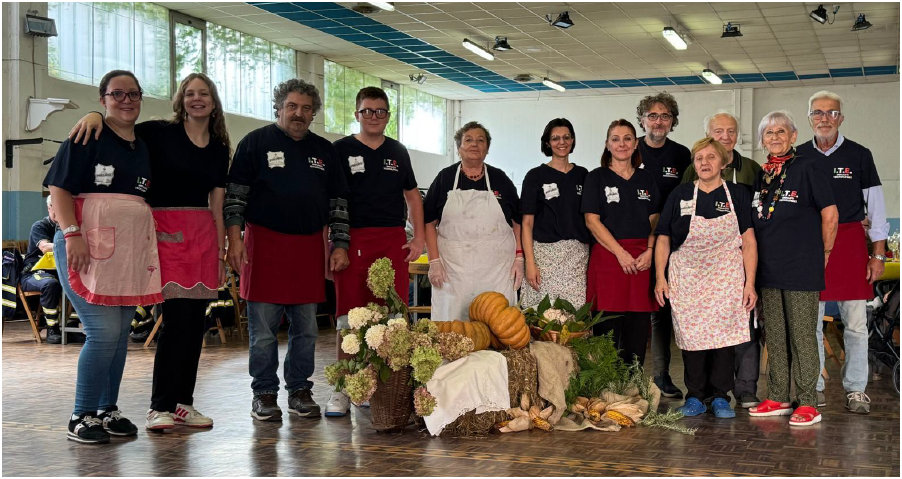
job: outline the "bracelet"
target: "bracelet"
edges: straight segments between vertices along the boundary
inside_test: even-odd
[[[79,237],[83,235],[79,232],[71,232],[73,233],[68,233],[64,234],[64,239],[67,239],[71,237],[75,237],[77,236]]]
[[[515,254],[521,254],[521,255],[523,254],[523,250],[521,249],[517,249],[515,252]]]
[[[435,263],[441,261],[441,258],[434,258],[436,259],[429,260],[428,263]]]

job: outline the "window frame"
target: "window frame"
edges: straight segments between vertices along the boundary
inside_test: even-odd
[[[201,41],[202,69],[201,73],[207,74],[207,21],[179,12],[167,8],[169,12],[170,56],[170,67],[171,89],[173,98],[177,92],[181,79],[177,77],[176,59],[177,55],[175,30],[178,23],[187,26],[201,30]]]

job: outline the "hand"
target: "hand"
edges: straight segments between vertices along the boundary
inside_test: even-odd
[[[878,259],[871,258],[867,265],[867,279],[870,285],[872,284],[880,278],[883,274],[885,270],[885,266],[884,262]]]
[[[224,259],[220,258],[218,262],[219,280],[219,286],[225,285],[227,281],[226,266]]]
[[[537,267],[534,263],[527,263],[525,267],[525,277],[526,281],[534,290],[538,292],[540,288],[541,284],[541,279],[540,274]]]
[[[248,258],[245,246],[242,240],[237,241],[230,241],[227,255],[229,264],[234,272],[237,274],[241,274],[242,268],[243,265],[248,263]]]
[[[826,269],[829,259],[830,253],[826,252],[824,254],[824,268]]]
[[[649,269],[651,265],[653,256],[653,249],[649,248],[638,256],[636,260],[636,266],[638,271],[644,271]]]
[[[94,115],[95,112],[89,112],[88,114],[81,118],[77,124],[71,129],[68,136],[74,143],[78,143],[82,136],[84,137],[82,144],[87,145],[91,131],[96,130],[94,137],[95,140],[99,140],[100,134],[103,128],[103,119],[102,115]]]
[[[622,249],[617,255],[616,253],[616,257],[625,274],[637,274],[637,264],[636,259],[632,257],[629,253]]]
[[[349,266],[350,262],[347,253],[347,249],[343,248],[335,248],[330,257],[330,271],[334,272],[338,272],[343,270]]]
[[[524,258],[521,256],[516,256],[511,269],[510,278],[513,282],[514,290],[518,290],[521,286],[524,275]]]
[[[407,256],[404,262],[410,262],[414,261],[419,258],[423,251],[425,247],[425,239],[414,236],[411,241],[406,244],[402,246],[402,249],[408,249],[409,251]]]
[[[71,236],[65,239],[66,243],[67,267],[71,270],[78,272],[84,272],[87,268],[90,261],[90,257],[88,247],[82,236]]]
[[[757,293],[753,284],[746,284],[743,291],[743,304],[744,308],[747,312],[751,312],[755,308],[757,301],[758,297]]]
[[[655,295],[658,303],[661,307],[665,307],[665,298],[668,299],[670,298],[670,291],[668,282],[664,279],[657,279],[655,287]]]
[[[429,261],[429,265],[428,278],[433,287],[437,289],[441,289],[445,283],[449,280],[442,261],[440,257]]]

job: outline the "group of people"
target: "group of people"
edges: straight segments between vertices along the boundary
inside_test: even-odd
[[[382,89],[368,86],[357,93],[355,115],[361,131],[332,143],[309,130],[323,103],[316,86],[296,78],[274,88],[275,123],[248,133],[232,152],[220,98],[211,79],[196,72],[183,80],[173,100],[172,118],[138,123],[143,92],[133,73],[117,69],[103,76],[99,91],[104,113],[85,115],[59,150],[46,177],[58,226],[52,244],[61,285],[84,324],[87,340],[79,358],[75,403],[67,437],[82,443],[107,443],[111,435],[136,435],[137,427],[120,413],[117,402],[126,353],[128,327],[138,305],[162,303],[162,328],[155,359],[153,389],[144,427],[154,430],[179,426],[210,427],[214,421],[194,408],[194,391],[203,332],[205,307],[226,279],[226,266],[241,274],[241,297],[247,301],[252,399],[251,416],[260,421],[280,421],[277,332],[284,315],[289,321],[287,356],[283,362],[289,414],[317,418],[322,412],[312,397],[317,304],[325,300],[326,278],[334,278],[339,329],[347,327],[347,311],[375,300],[366,287],[366,271],[374,259],[391,258],[399,296],[408,297],[407,263],[428,252],[433,321],[467,319],[469,301],[483,291],[500,291],[514,304],[522,284],[523,307],[534,305],[547,294],[618,315],[596,326],[596,335],[610,331],[625,360],[643,360],[651,327],[656,380],[666,396],[680,394],[668,377],[671,328],[683,352],[688,396],[683,413],[699,415],[708,396],[717,415],[730,414],[728,390],[758,415],[789,414],[789,347],[792,351],[800,402],[792,423],[816,423],[816,300],[847,299],[843,318],[853,330],[858,297],[881,272],[887,229],[879,180],[869,151],[838,134],[842,100],[827,91],[812,96],[810,116],[816,139],[809,146],[793,149],[797,131],[788,112],[772,112],[761,121],[758,138],[770,154],[764,169],[735,152],[737,121],[724,112],[705,120],[706,136],[689,150],[666,137],[678,123],[677,101],[665,93],[644,98],[636,110],[643,137],[627,119],[609,125],[600,167],[590,171],[569,162],[576,136],[572,123],[562,117],[551,121],[541,136],[541,151],[552,160],[528,172],[520,194],[503,171],[485,164],[492,138],[487,128],[475,121],[464,124],[454,136],[460,161],[439,172],[422,201],[407,149],[384,133],[392,111]],[[771,361],[768,399],[759,404],[755,395],[758,347],[753,311],[759,293],[763,299]],[[348,414],[348,396],[335,391],[325,407],[326,417]],[[863,384],[845,383],[853,410],[868,406]],[[868,261],[862,222],[866,208],[875,255]],[[849,345],[848,377],[858,380],[856,350]],[[857,280],[856,298],[829,296],[848,293],[847,283]],[[407,220],[414,226],[412,239],[404,233]]]

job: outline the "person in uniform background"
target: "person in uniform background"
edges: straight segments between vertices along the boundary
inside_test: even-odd
[[[62,339],[59,326],[60,302],[62,291],[55,269],[33,269],[44,254],[53,252],[53,237],[59,228],[57,223],[50,195],[46,200],[48,215],[32,224],[20,282],[22,290],[26,292],[41,292],[40,301],[47,328],[46,339],[49,344],[60,344]]]

